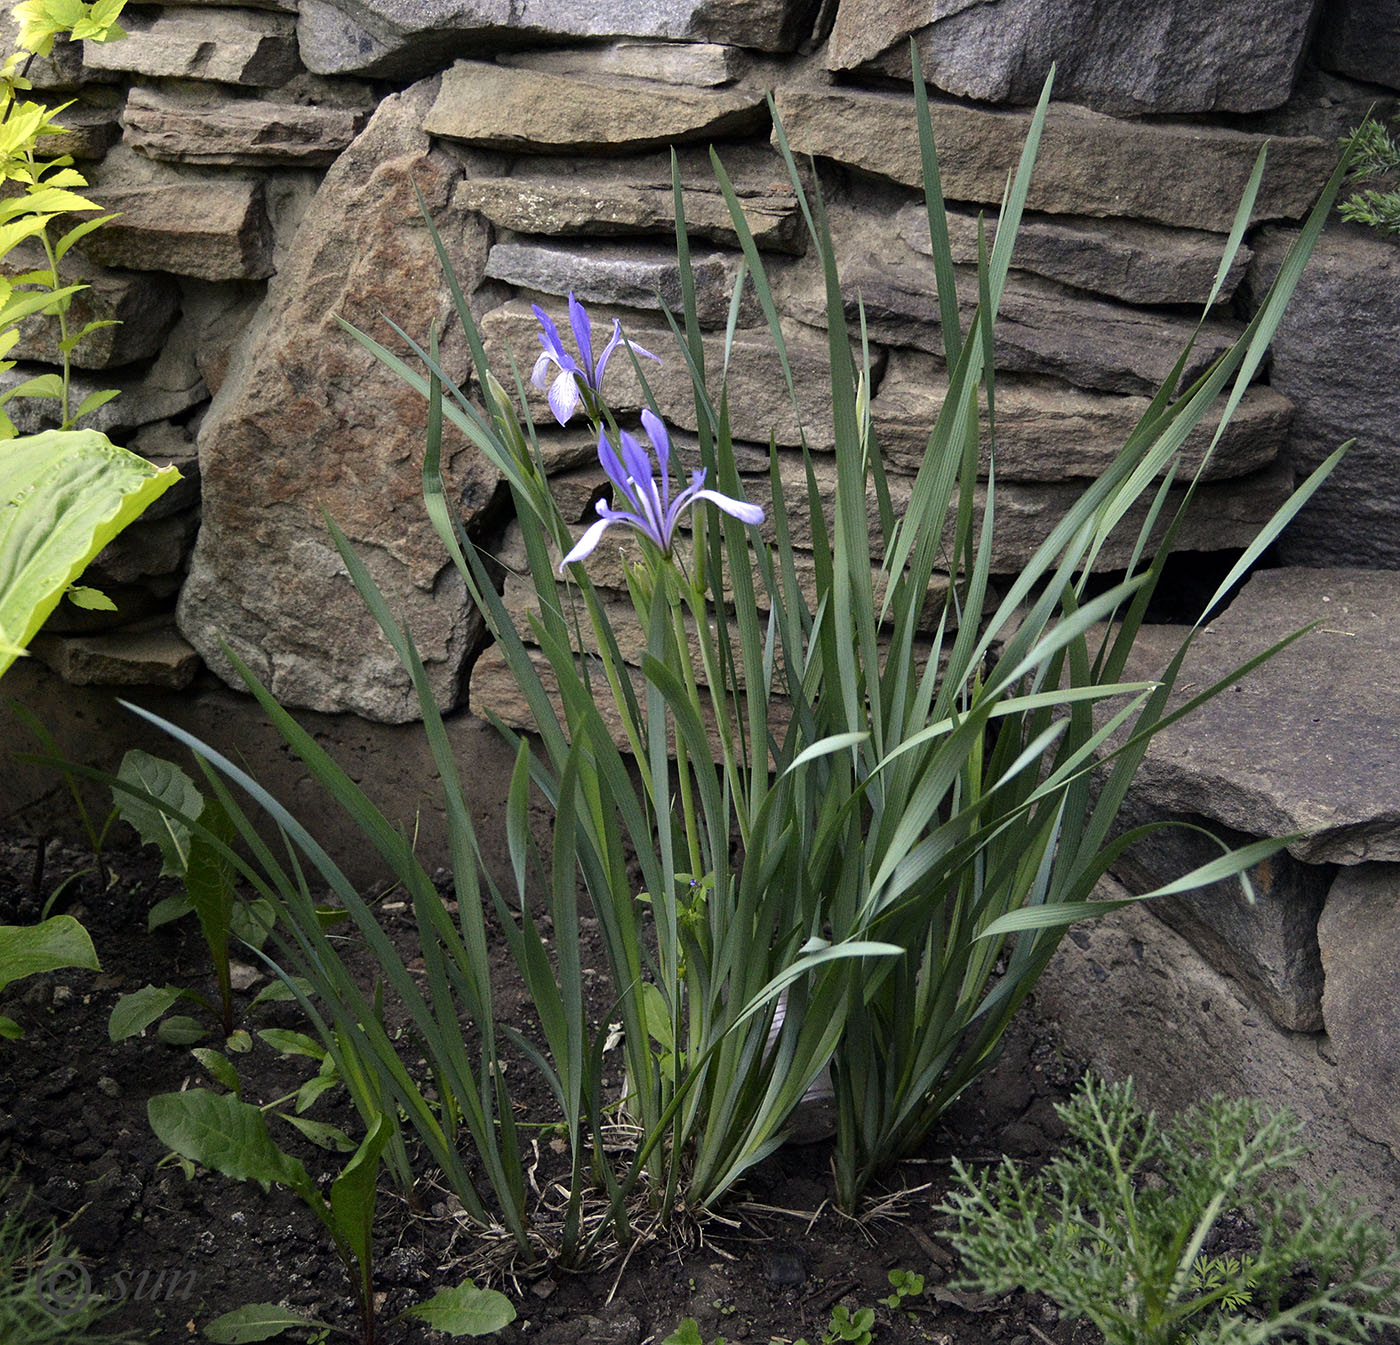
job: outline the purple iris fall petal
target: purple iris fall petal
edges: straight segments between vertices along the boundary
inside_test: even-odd
[[[543,390],[548,384],[551,411],[562,426],[585,402],[585,390],[598,394],[607,362],[619,345],[626,345],[637,354],[660,362],[659,358],[636,343],[621,337],[620,321],[614,320],[612,337],[594,363],[591,322],[586,310],[571,291],[569,297],[570,324],[582,363],[565,350],[557,327],[551,318],[538,305],[532,308],[542,327],[539,338],[543,351],[536,361],[531,374],[532,383]],[[551,382],[549,373],[551,366],[559,370]]]
[[[698,501],[705,500],[749,525],[761,524],[765,515],[761,507],[704,487],[705,469],[696,469],[688,486],[673,498],[670,493],[669,469],[671,445],[664,423],[650,411],[642,412],[642,421],[652,444],[659,472],[653,471],[652,462],[636,438],[624,430],[619,434],[621,455],[601,432],[598,447],[600,465],[631,509],[618,510],[599,500],[596,506],[598,517],[559,564],[561,575],[568,565],[584,559],[596,548],[608,528],[616,523],[628,526],[646,538],[664,554],[670,555],[681,514]]]

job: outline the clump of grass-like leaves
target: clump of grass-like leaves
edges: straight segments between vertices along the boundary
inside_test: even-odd
[[[1258,1102],[1217,1097],[1164,1124],[1137,1103],[1131,1081],[1110,1085],[1089,1080],[1058,1111],[1070,1134],[1070,1145],[1033,1178],[1008,1160],[975,1176],[955,1160],[958,1183],[942,1208],[957,1221],[950,1238],[963,1261],[969,1285],[996,1293],[1019,1287],[1047,1295],[1069,1316],[1086,1316],[1103,1334],[1107,1345],[1258,1345],[1281,1338],[1339,1345],[1368,1340],[1378,1327],[1400,1325],[1400,1257],[1392,1237],[1329,1192],[1320,1197],[1287,1179],[1303,1154],[1300,1123],[1286,1113],[1269,1114]],[[1227,1216],[1234,1229],[1246,1225],[1238,1246],[1220,1246],[1221,1227]]]

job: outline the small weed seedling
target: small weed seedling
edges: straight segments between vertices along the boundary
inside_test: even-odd
[[[1259,1345],[1284,1337],[1314,1345],[1342,1345],[1369,1340],[1378,1327],[1400,1325],[1400,1254],[1389,1236],[1330,1193],[1316,1195],[1287,1180],[1304,1151],[1298,1141],[1301,1124],[1287,1114],[1269,1115],[1257,1102],[1215,1098],[1163,1126],[1135,1103],[1131,1081],[1114,1086],[1087,1080],[1071,1101],[1058,1110],[1075,1143],[1029,1179],[1011,1161],[975,1176],[954,1161],[960,1185],[941,1207],[957,1221],[951,1239],[967,1270],[966,1286],[999,1293],[1019,1286],[1055,1300],[1067,1316],[1087,1316],[1111,1345]],[[1240,1216],[1254,1230],[1243,1252],[1208,1251],[1227,1212]]]
[[[893,1293],[877,1301],[890,1308],[908,1313],[906,1300],[918,1297],[922,1294],[925,1282],[923,1276],[915,1272],[897,1268],[887,1274]]]
[[[859,1309],[853,1313],[843,1304],[838,1303],[833,1308],[827,1329],[820,1338],[821,1345],[871,1345],[873,1338],[871,1329],[875,1320],[874,1310],[870,1308]],[[698,1324],[694,1318],[687,1318],[659,1345],[706,1345]],[[727,1345],[726,1337],[717,1337],[710,1345]],[[790,1345],[809,1345],[805,1337],[792,1341]],[[914,1276],[919,1282],[922,1289],[922,1277]]]

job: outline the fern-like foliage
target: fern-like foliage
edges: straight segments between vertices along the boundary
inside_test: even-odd
[[[963,1259],[967,1285],[996,1293],[1020,1287],[1048,1295],[1067,1316],[1087,1316],[1111,1345],[1259,1345],[1285,1337],[1318,1345],[1360,1345],[1377,1327],[1400,1324],[1400,1255],[1390,1237],[1329,1191],[1319,1199],[1287,1179],[1303,1153],[1299,1122],[1286,1113],[1270,1114],[1256,1102],[1217,1098],[1164,1125],[1137,1104],[1131,1081],[1113,1085],[1088,1080],[1059,1111],[1073,1142],[1033,1178],[1008,1161],[975,1175],[955,1161],[958,1185],[941,1208],[955,1220],[951,1241]],[[1239,1249],[1214,1253],[1226,1221],[1248,1230]]]

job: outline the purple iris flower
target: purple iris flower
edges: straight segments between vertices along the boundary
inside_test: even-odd
[[[555,418],[563,426],[585,401],[585,390],[598,394],[605,368],[613,352],[621,345],[626,345],[637,354],[660,362],[659,358],[636,343],[622,338],[619,320],[614,320],[612,336],[595,363],[591,335],[591,322],[585,309],[571,290],[569,297],[570,321],[582,364],[565,351],[556,324],[538,305],[532,307],[543,329],[539,336],[543,351],[534,364],[531,380],[536,387],[545,388],[550,365],[560,370],[548,387],[548,401]]]
[[[619,510],[600,500],[595,506],[600,519],[591,525],[558,567],[561,575],[567,565],[584,559],[595,549],[607,528],[616,522],[628,525],[654,544],[664,554],[670,554],[681,513],[698,500],[707,500],[748,525],[757,525],[765,519],[762,507],[704,488],[705,469],[697,469],[692,475],[691,484],[672,498],[670,488],[670,441],[662,420],[646,408],[640,414],[646,432],[654,447],[660,477],[653,472],[652,460],[632,434],[620,431],[621,459],[603,432],[599,437],[598,452],[600,463],[627,508]]]

